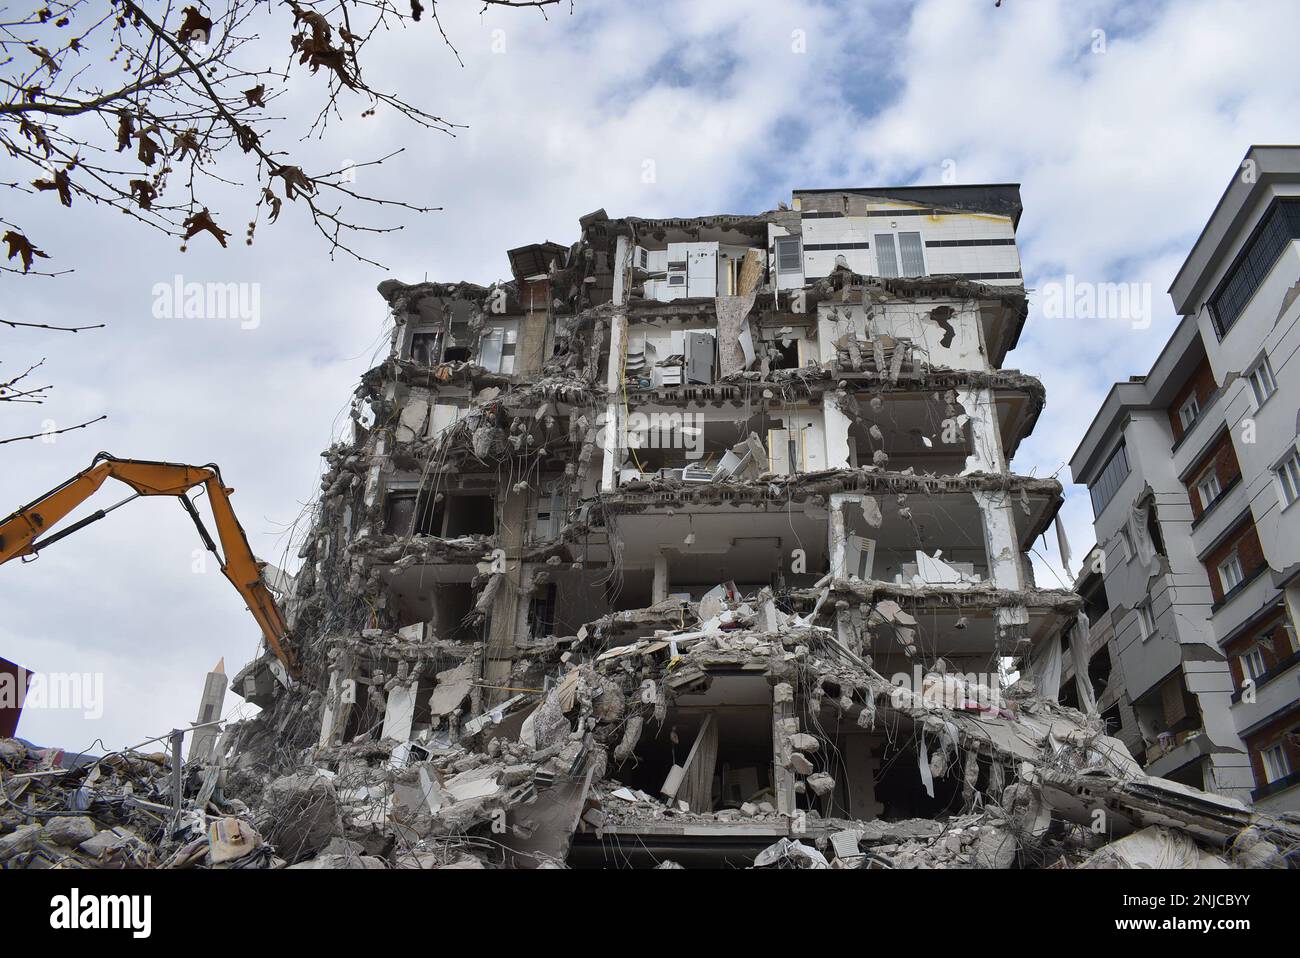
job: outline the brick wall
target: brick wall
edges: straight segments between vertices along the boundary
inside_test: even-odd
[[[1200,497],[1196,490],[1196,484],[1212,465],[1222,491],[1226,491],[1233,481],[1240,478],[1241,471],[1231,439],[1231,433],[1225,430],[1217,441],[1200,459],[1190,473],[1185,483],[1194,517],[1199,518],[1205,510]]]
[[[1235,550],[1237,552],[1244,577],[1248,579],[1254,571],[1261,567],[1265,562],[1258,536],[1251,517],[1247,516],[1243,523],[1239,525],[1223,544],[1206,556],[1204,563],[1210,583],[1212,595],[1216,604],[1224,599],[1224,591],[1217,567]]]
[[[1187,398],[1194,393],[1197,397],[1200,409],[1204,411],[1218,387],[1207,357],[1203,358],[1199,366],[1193,372],[1171,404],[1168,411],[1175,441],[1181,440],[1184,430],[1178,413]]]

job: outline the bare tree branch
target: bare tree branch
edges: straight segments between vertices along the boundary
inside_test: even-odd
[[[315,172],[271,141],[286,121],[267,112],[296,68],[315,78],[323,103],[304,136],[316,137],[359,105],[362,119],[386,108],[421,128],[454,136],[458,125],[409,101],[397,92],[372,87],[363,65],[367,43],[379,33],[415,25],[426,9],[420,0],[198,0],[112,0],[107,13],[101,0],[57,0],[29,14],[0,15],[0,142],[12,163],[31,172],[2,184],[26,193],[51,194],[63,208],[82,208],[82,201],[119,210],[142,224],[187,242],[206,232],[224,247],[231,231],[220,228],[224,217],[205,189],[211,183],[246,190],[253,209],[244,241],[253,244],[262,208],[274,223],[285,199],[303,206],[332,258],[340,252],[363,262],[382,265],[353,246],[358,238],[402,230],[402,224],[364,222],[349,212],[355,205],[422,214],[442,208],[400,198],[372,196],[354,186],[355,169],[389,160],[394,154],[328,172]],[[33,269],[35,260],[52,256],[34,245],[21,228],[13,225],[4,238],[9,245],[7,273],[58,275]],[[245,184],[216,173],[217,161],[227,155],[246,157],[253,175]],[[480,14],[493,8],[545,10],[565,0],[478,0]],[[282,40],[288,40],[292,63],[273,69],[269,53]],[[438,17],[436,0],[426,0],[442,40],[460,61]]]
[[[71,327],[37,323],[27,323],[0,319],[0,324],[4,324],[14,328],[24,327],[27,328],[35,328],[59,331],[66,331],[76,333],[85,330],[101,328],[105,328],[106,324],[99,324]]]
[[[4,444],[40,438],[47,436],[57,435],[86,427],[100,421],[105,420],[109,417],[105,414],[91,420],[86,421],[77,425],[68,427],[61,429],[4,439],[0,439],[0,444]]]

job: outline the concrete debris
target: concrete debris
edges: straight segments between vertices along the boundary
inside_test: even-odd
[[[214,767],[197,764],[182,769],[180,801],[173,800],[173,767],[165,754],[124,751],[102,756],[68,755],[58,749],[36,749],[17,739],[0,739],[0,866],[12,868],[268,868],[283,863],[253,825],[246,804],[222,793]],[[211,838],[206,822],[222,824],[221,838]]]
[[[308,771],[278,778],[271,782],[262,793],[262,801],[257,820],[259,831],[291,861],[320,850],[333,838],[343,835],[341,805],[332,777]]]
[[[754,862],[754,868],[803,869],[823,869],[831,867],[825,856],[815,849],[807,846],[798,841],[783,838],[756,855]]]

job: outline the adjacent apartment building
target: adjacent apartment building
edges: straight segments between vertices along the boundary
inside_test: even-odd
[[[1300,189],[1300,146],[1252,146],[1175,279],[1170,291],[1180,322],[1148,374],[1115,384],[1070,462],[1074,481],[1089,486],[1097,545],[1079,583],[1108,642],[1104,666],[1112,721],[1150,773],[1239,798],[1274,811],[1300,809],[1300,534]]]

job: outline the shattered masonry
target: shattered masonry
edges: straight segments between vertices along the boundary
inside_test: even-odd
[[[1008,463],[1045,404],[1039,381],[1001,366],[1028,312],[1014,236],[1021,206],[1016,186],[797,191],[790,206],[758,215],[655,220],[586,215],[572,247],[543,242],[510,251],[510,283],[380,283],[393,322],[390,357],[363,376],[352,403],[351,438],[324,452],[327,467],[287,609],[301,677],[290,682],[268,653],[242,669],[231,688],[264,711],[222,735],[207,769],[214,811],[248,823],[281,861],[304,867],[1120,867],[1147,863],[1283,865],[1296,847],[1300,824],[1260,815],[1238,802],[1145,775],[1096,714],[1059,705],[1051,676],[1008,681],[1035,651],[1086,625],[1077,593],[1036,584],[1027,552],[1062,504],[1058,481],[1012,474]]]

